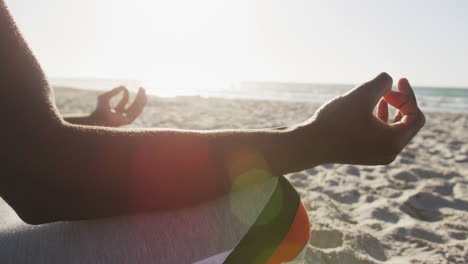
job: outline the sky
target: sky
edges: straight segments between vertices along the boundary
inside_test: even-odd
[[[9,7],[21,31],[49,77],[84,77],[150,80],[162,84],[177,82],[183,84],[248,80],[324,83],[345,83],[356,84],[367,80],[384,70],[396,78],[406,77],[415,85],[443,87],[468,87],[468,1],[462,0],[389,1],[371,0],[316,1],[312,0],[167,0],[6,0]]]

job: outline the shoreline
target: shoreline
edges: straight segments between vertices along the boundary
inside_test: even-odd
[[[288,100],[274,99],[270,99],[239,97],[222,97],[212,96],[190,95],[186,95],[168,96],[168,97],[156,95],[149,93],[147,95],[149,99],[151,98],[155,99],[159,101],[166,100],[173,100],[194,99],[217,100],[227,100],[244,101],[267,102],[273,102],[283,104],[312,104],[316,110],[323,104],[321,103],[308,101],[304,100],[302,101]],[[67,86],[51,86],[52,90],[58,95],[54,97],[60,96],[65,93],[76,97],[81,94],[87,97],[98,95],[108,90],[88,89],[83,89],[75,87]],[[455,114],[468,115],[468,113],[461,112],[445,111],[431,111],[423,110],[424,114]],[[133,98],[134,93],[130,91],[130,98]],[[435,88],[433,87],[429,87],[430,89]],[[459,89],[465,89],[464,87]]]

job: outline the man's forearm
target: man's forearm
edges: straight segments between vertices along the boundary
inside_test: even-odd
[[[40,148],[26,158],[28,166],[17,167],[11,172],[19,175],[8,183],[12,187],[1,193],[23,219],[31,223],[41,223],[62,220],[72,220],[104,217],[156,210],[180,208],[213,199],[243,184],[297,170],[303,158],[294,144],[294,132],[289,129],[277,130],[273,129],[249,130],[213,131],[151,130],[132,131],[65,125],[46,140]]]

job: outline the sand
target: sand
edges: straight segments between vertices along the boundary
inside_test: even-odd
[[[385,166],[360,166],[336,164],[327,164],[287,176],[301,195],[302,200],[308,211],[311,222],[311,238],[306,257],[307,263],[468,263],[468,114],[426,113],[427,124],[402,152],[392,164]],[[288,125],[305,120],[317,109],[318,105],[303,103],[191,97],[164,98],[150,97],[144,113],[130,127],[165,127],[187,129],[260,128]],[[87,92],[71,89],[55,88],[56,103],[61,113],[89,113],[94,109],[97,92]]]

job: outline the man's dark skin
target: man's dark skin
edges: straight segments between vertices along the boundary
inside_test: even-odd
[[[270,175],[278,175],[303,170],[323,163],[386,164],[391,162],[425,123],[424,116],[417,106],[415,97],[407,80],[402,78],[398,84],[398,92],[391,91],[392,78],[384,73],[324,105],[309,119],[301,123],[281,128],[246,130],[199,131],[187,130],[161,129],[130,130],[70,124],[60,116],[55,106],[50,87],[39,65],[15,25],[3,0],[0,0],[0,81],[0,102],[5,111],[0,118],[3,128],[0,135],[2,139],[1,156],[0,196],[8,202],[25,222],[35,224],[57,221],[86,219],[119,215],[155,210],[179,208],[212,199],[230,190],[233,181],[245,171],[260,169],[268,171]],[[399,110],[394,124],[388,124],[387,102]],[[244,155],[242,165],[233,162],[240,153],[253,153],[253,155]],[[379,103],[377,116],[372,115],[372,110]]]

